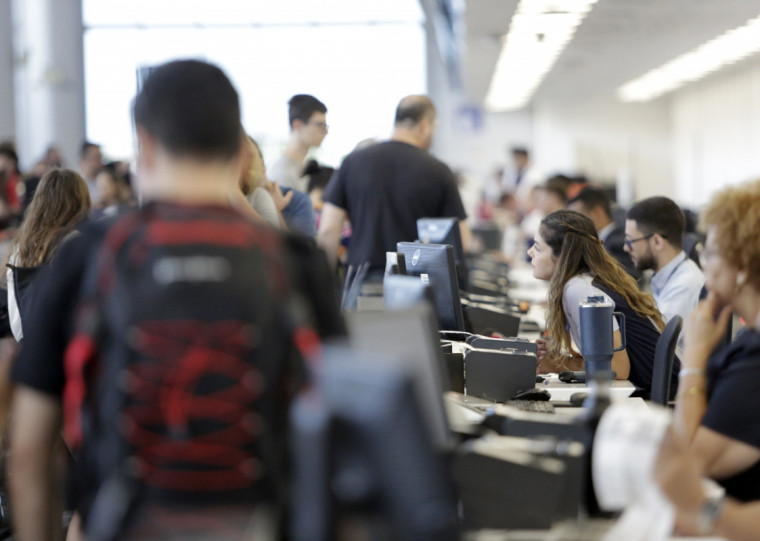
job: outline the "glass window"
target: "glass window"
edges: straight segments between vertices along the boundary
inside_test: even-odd
[[[85,0],[85,72],[88,139],[102,144],[106,154],[113,158],[131,158],[134,146],[129,107],[136,92],[136,69],[178,58],[200,58],[216,63],[227,72],[241,95],[243,125],[260,142],[268,164],[279,155],[288,137],[287,100],[295,93],[310,93],[327,104],[330,132],[315,156],[322,162],[336,167],[357,142],[368,137],[387,138],[391,131],[395,106],[403,95],[426,92],[425,36],[417,0],[386,0],[378,2],[333,1],[240,2],[228,0],[205,2]],[[299,8],[288,24],[281,24],[288,16],[284,6]]]

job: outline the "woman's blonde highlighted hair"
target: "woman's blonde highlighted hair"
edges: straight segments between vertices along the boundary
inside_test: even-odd
[[[267,188],[267,182],[266,175],[261,173],[264,171],[263,158],[260,149],[255,141],[241,129],[241,144],[250,157],[248,164],[248,168],[243,172],[240,181],[240,188],[246,196],[250,195],[256,188],[261,187]]]

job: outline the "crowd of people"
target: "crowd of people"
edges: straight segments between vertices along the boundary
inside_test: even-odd
[[[9,476],[14,532],[19,540],[55,539],[62,533],[62,509],[74,512],[67,537],[98,539],[218,539],[221,530],[232,539],[280,522],[287,496],[288,405],[311,380],[321,341],[346,334],[334,285],[336,266],[367,266],[369,281],[382,276],[387,252],[395,252],[397,242],[417,239],[417,218],[456,218],[465,251],[474,243],[454,173],[429,153],[436,127],[436,108],[428,96],[407,96],[399,101],[389,142],[364,141],[334,170],[307,158],[328,133],[327,106],[313,96],[298,93],[289,100],[290,137],[281,157],[267,168],[258,145],[240,125],[240,97],[221,69],[200,61],[174,61],[155,69],[136,97],[132,111],[138,143],[137,175],[123,162],[104,163],[100,145],[84,142],[77,170],[65,168],[53,147],[25,178],[12,143],[0,145],[0,210],[6,259],[4,341],[19,348],[3,348],[3,401],[12,387]],[[626,344],[611,360],[617,378],[629,380],[645,394],[651,388],[655,344],[666,323],[677,316],[686,321],[670,386],[676,414],[657,466],[657,481],[679,511],[679,527],[686,531],[723,534],[736,539],[760,539],[760,459],[760,417],[752,406],[760,377],[760,182],[723,189],[702,212],[700,228],[707,236],[698,244],[683,211],[668,197],[641,199],[626,212],[613,207],[606,189],[560,175],[542,182],[530,168],[527,148],[512,150],[516,166],[484,189],[483,216],[501,222],[506,240],[501,256],[513,261],[530,257],[534,277],[549,283],[546,336],[538,342],[539,372],[581,368],[579,301],[589,296],[607,297],[626,318],[625,328],[614,326],[614,345]],[[732,341],[725,336],[733,313],[748,324]],[[702,491],[699,477],[712,477],[725,491],[717,496]]]

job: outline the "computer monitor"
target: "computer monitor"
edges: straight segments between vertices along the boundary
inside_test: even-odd
[[[464,262],[465,257],[459,227],[459,220],[456,218],[421,218],[417,220],[418,239],[424,243],[439,244],[448,244],[453,246],[456,263]]]
[[[397,274],[400,275],[407,275],[406,266],[404,254],[396,252],[386,252],[386,260],[385,275]]]
[[[458,218],[421,218],[417,220],[418,239],[424,243],[439,244],[447,244],[452,246],[454,250],[454,255],[458,277],[458,282],[461,289],[465,289],[467,276],[466,259],[462,243]]]
[[[439,325],[441,330],[465,330],[453,252],[453,248],[449,245],[401,242],[397,244],[397,251],[404,253],[407,266],[407,274],[419,276],[433,288]]]
[[[386,355],[352,348],[329,346],[323,349],[323,369],[315,388],[296,402],[291,411],[293,456],[291,538],[295,541],[327,541],[336,539],[343,523],[359,524],[369,539],[413,539],[434,541],[459,539],[456,492],[444,456],[435,450],[425,428],[425,418],[419,406],[414,381],[399,361],[389,361]]]
[[[413,376],[418,398],[426,418],[426,423],[430,430],[430,437],[437,447],[448,450],[455,441],[448,424],[442,397],[443,390],[449,388],[448,376],[442,356],[432,308],[425,302],[402,310],[379,312],[359,312],[346,314],[350,345],[357,349],[369,351],[381,352],[401,361],[403,367]]]
[[[429,284],[424,283],[420,276],[394,275],[389,275],[384,277],[383,286],[383,293],[385,310],[395,310],[408,308],[422,302],[429,302],[431,307],[435,307],[435,300],[433,290]]]

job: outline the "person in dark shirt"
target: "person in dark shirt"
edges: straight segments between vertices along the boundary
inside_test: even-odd
[[[572,341],[580,347],[580,316],[579,303],[589,296],[607,296],[615,303],[615,309],[626,315],[625,336],[626,347],[612,357],[612,368],[620,379],[628,379],[639,388],[649,392],[651,385],[655,345],[664,326],[663,319],[650,295],[640,292],[635,282],[607,252],[600,241],[592,221],[580,213],[569,210],[559,210],[542,219],[534,244],[529,251],[534,277],[549,282],[547,326],[550,341],[539,340],[539,367],[544,371],[583,370],[582,358],[566,355],[573,350]],[[614,343],[617,348],[623,343],[621,333],[614,322]]]
[[[466,216],[454,175],[448,167],[427,152],[432,142],[436,119],[435,108],[427,96],[407,96],[398,104],[392,140],[352,152],[344,161],[327,186],[323,196],[324,203],[318,234],[318,244],[327,252],[330,262],[335,265],[344,220],[347,215],[351,223],[352,233],[347,263],[356,267],[369,262],[370,272],[383,270],[387,251],[396,251],[397,242],[417,240],[417,219],[427,217],[458,218],[464,250],[468,247],[470,232],[465,222]]]
[[[655,479],[664,494],[674,506],[677,514],[676,524],[679,535],[702,535],[733,541],[760,541],[760,501],[750,502],[742,502],[730,497],[706,490],[698,463],[689,452],[688,447],[670,430],[661,447],[655,470]]]
[[[724,336],[727,323],[733,312],[749,323],[756,322],[760,313],[760,243],[757,238],[760,227],[760,181],[725,189],[714,196],[702,214],[701,224],[707,235],[701,259],[708,296],[698,305],[684,325],[684,352],[680,388],[677,400],[675,424],[679,434],[689,446],[691,454],[702,472],[724,486],[728,495],[740,501],[760,500],[760,366],[760,336],[756,328],[747,328],[725,347],[716,349]]]
[[[249,414],[265,426],[272,426],[270,444],[287,441],[287,409],[294,392],[305,382],[305,369],[296,348],[292,325],[310,326],[301,316],[277,317],[299,298],[299,306],[309,313],[307,298],[316,298],[325,285],[313,282],[318,276],[329,277],[325,258],[297,239],[281,239],[276,231],[247,222],[229,203],[229,193],[237,187],[242,163],[240,156],[240,110],[237,92],[221,69],[200,61],[175,61],[153,70],[134,102],[133,112],[139,145],[140,183],[143,207],[128,216],[146,217],[146,226],[168,218],[180,223],[226,223],[246,231],[254,230],[256,255],[278,278],[278,284],[252,283],[262,272],[261,268],[251,268],[251,283],[230,282],[228,286],[248,290],[255,287],[266,288],[273,295],[261,304],[261,316],[274,324],[274,330],[257,339],[257,355],[268,355],[267,362],[278,367],[262,387],[272,389],[273,402],[254,407]],[[38,314],[30,324],[23,348],[11,372],[14,383],[12,443],[9,465],[15,538],[22,540],[58,538],[61,521],[58,509],[56,481],[60,473],[53,459],[61,427],[62,393],[72,374],[64,372],[64,356],[74,331],[75,316],[90,280],[103,274],[94,274],[105,236],[111,233],[112,221],[97,221],[65,245],[41,279]],[[246,529],[251,520],[251,509],[259,500],[219,509],[211,495],[191,514],[196,521],[185,522],[185,528],[196,528],[203,516],[223,517],[224,528]],[[89,517],[103,518],[89,507],[106,484],[105,472],[118,477],[118,472],[86,470],[79,464],[79,514],[87,529]],[[163,525],[149,516],[139,535],[160,538]],[[287,453],[283,450],[274,461],[265,461],[263,471],[275,478]],[[339,319],[316,328],[318,333],[343,332]],[[246,488],[262,488],[261,495],[277,492],[253,478]],[[108,327],[102,340],[121,338],[119,331]],[[193,243],[203,231],[196,228],[185,239]],[[327,299],[332,317],[337,313],[337,302]],[[307,272],[299,267],[326,269],[324,273]],[[101,368],[112,366],[106,356],[101,357]],[[297,292],[290,288],[300,280],[304,287]],[[286,352],[273,364],[274,351]],[[218,304],[212,308],[218,312],[225,309]],[[211,531],[206,538],[218,538]],[[202,480],[195,483],[203,490]]]

